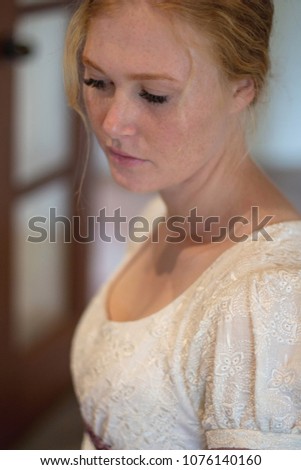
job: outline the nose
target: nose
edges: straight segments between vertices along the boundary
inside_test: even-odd
[[[110,98],[108,106],[103,122],[103,130],[109,137],[114,138],[118,138],[126,136],[132,136],[136,134],[137,111],[135,108],[135,106],[124,94],[116,92],[113,97]]]

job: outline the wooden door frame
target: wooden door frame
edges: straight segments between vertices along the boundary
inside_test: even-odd
[[[65,312],[64,322],[57,330],[27,352],[16,351],[11,341],[12,335],[11,287],[12,283],[11,257],[12,221],[11,208],[16,198],[21,194],[44,184],[46,179],[37,180],[30,186],[23,188],[13,187],[12,176],[12,156],[13,88],[13,69],[11,61],[1,60],[0,65],[0,140],[1,144],[0,173],[0,261],[1,265],[0,280],[0,416],[2,430],[0,434],[0,448],[8,448],[13,441],[36,416],[52,403],[55,398],[70,385],[69,362],[70,345],[74,329],[79,316],[87,301],[87,246],[73,242],[69,250],[69,269],[70,275],[69,284],[71,304],[69,312]],[[29,12],[42,11],[68,5],[68,1],[49,2],[43,5],[16,7],[12,0],[2,0],[0,6],[0,39],[12,36],[14,23],[18,15]],[[48,177],[49,182],[62,174],[69,180],[68,187],[75,193],[78,180],[76,176],[82,157],[81,152],[84,137],[83,128],[78,119],[74,117],[72,147],[70,151],[70,162],[65,169]],[[78,215],[75,197],[70,197],[71,215]]]
[[[12,115],[12,86],[7,89],[6,84],[12,82],[12,68],[8,62],[0,61],[0,101],[2,110],[0,113],[0,138],[1,146],[0,169],[0,256],[1,263],[0,276],[0,381],[1,385],[0,390],[0,410],[1,422],[3,416],[5,424],[7,421],[7,405],[9,398],[10,388],[8,384],[9,380],[8,374],[13,368],[12,356],[7,353],[9,349],[9,339],[7,333],[9,330],[9,311],[8,298],[10,298],[10,279],[11,275],[10,268],[10,213],[11,189],[10,182],[8,177],[11,173],[11,160],[5,156],[11,155],[12,148],[10,134]],[[9,36],[11,33],[14,17],[14,5],[12,1],[7,5],[1,2],[0,7],[0,37]]]

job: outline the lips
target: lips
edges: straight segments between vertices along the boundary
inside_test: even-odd
[[[112,147],[108,147],[109,152],[122,157],[128,158],[135,159],[139,160],[140,159],[136,157],[127,153],[121,151],[117,149]]]
[[[133,166],[140,165],[146,163],[146,160],[136,157],[125,152],[123,152],[118,149],[111,147],[107,147],[107,153],[110,158],[113,162],[127,166]]]

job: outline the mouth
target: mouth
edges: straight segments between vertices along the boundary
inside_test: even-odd
[[[126,166],[133,166],[142,165],[146,163],[146,160],[137,157],[121,151],[115,148],[111,147],[107,147],[106,152],[108,156],[113,162]]]

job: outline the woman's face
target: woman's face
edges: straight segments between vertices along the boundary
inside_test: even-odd
[[[137,4],[119,8],[112,16],[98,16],[91,21],[83,54],[84,72],[84,98],[89,119],[94,132],[109,161],[112,174],[117,183],[132,191],[156,191],[178,186],[179,188],[208,171],[223,155],[233,132],[235,101],[230,87],[221,87],[218,68],[212,57],[207,41],[185,24],[181,22],[172,22],[162,13],[141,2]]]

